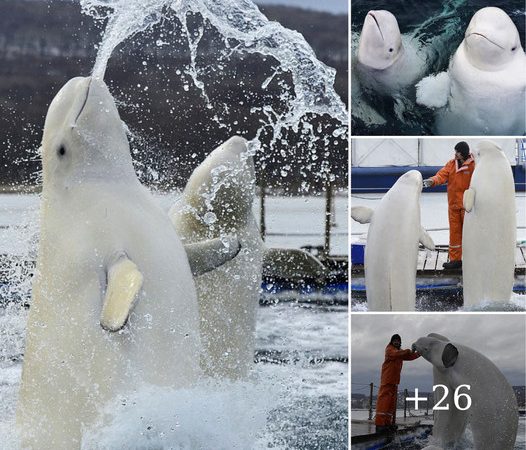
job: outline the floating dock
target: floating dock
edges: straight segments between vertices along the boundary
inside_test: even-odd
[[[462,289],[462,269],[444,269],[442,264],[448,261],[448,247],[438,245],[434,251],[421,248],[419,250],[417,262],[417,293],[446,293],[450,294],[461,293]],[[353,297],[358,298],[365,295],[364,251],[366,246],[361,243],[351,245],[351,262],[352,260],[351,273],[352,280],[351,287]],[[522,245],[516,247],[515,258],[515,275],[514,292],[522,294],[526,292],[526,246]]]

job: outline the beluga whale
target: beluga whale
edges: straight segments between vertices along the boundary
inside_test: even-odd
[[[505,155],[497,145],[489,141],[481,141],[474,149],[475,167],[469,189],[464,192],[463,204],[465,211],[463,230],[463,294],[465,307],[472,307],[487,303],[508,303],[511,297],[514,281],[516,238],[516,219],[515,186],[511,166]]]
[[[468,425],[472,430],[474,449],[495,450],[513,450],[516,438],[519,418],[516,396],[510,384],[496,365],[484,355],[467,346],[454,342],[439,334],[432,333],[427,336],[419,338],[412,346],[413,351],[418,351],[422,357],[433,365],[433,386],[442,385],[447,388],[447,394],[440,404],[442,408],[448,405],[447,409],[435,409],[432,437],[443,448],[457,448]],[[445,395],[444,387],[438,387],[435,392],[436,403]]]
[[[203,242],[186,251],[169,219],[146,188],[141,185],[134,171],[125,129],[108,88],[100,79],[77,77],[66,83],[51,102],[45,122],[42,144],[43,180],[40,214],[41,234],[27,330],[25,354],[17,410],[17,424],[20,431],[22,448],[47,449],[65,449],[80,448],[83,428],[89,426],[106,402],[146,384],[177,389],[191,386],[203,374],[199,365],[200,343],[198,304],[193,274],[214,269],[201,252],[208,249]],[[211,241],[212,253],[217,249],[217,241]],[[198,260],[194,264],[187,255]]]
[[[363,98],[363,91],[393,97],[398,103],[402,102],[401,93],[414,86],[415,82],[424,75],[428,58],[424,47],[410,35],[401,35],[397,19],[391,12],[384,10],[373,10],[368,12],[365,18],[359,40],[357,53],[353,61],[352,99],[353,103],[352,114],[368,124],[385,124],[385,119]]]
[[[417,43],[407,36],[402,36],[395,16],[391,12],[384,10],[368,11],[365,19],[360,37],[357,55],[357,68],[361,82],[377,91],[385,93],[395,93],[406,87],[411,85],[423,75],[426,59],[425,55],[420,51]]]
[[[205,375],[219,378],[240,379],[247,377],[254,363],[256,311],[259,303],[264,246],[252,210],[255,191],[255,178],[254,163],[245,139],[235,135],[212,151],[193,172],[179,200],[174,204],[169,213],[175,228],[185,243],[189,244],[210,239],[224,240],[227,236],[236,236],[241,247],[239,253],[230,261],[218,268],[195,278],[197,289],[203,350],[201,364]]]
[[[521,44],[518,30],[509,16],[502,10],[496,7],[485,7],[476,12],[466,30],[464,38],[451,59],[447,71],[426,77],[417,84],[417,103],[437,109],[435,126],[437,134],[446,135],[524,135],[526,128],[526,56]]]
[[[420,241],[427,249],[435,250],[433,240],[421,226],[420,215],[420,199],[423,183],[421,173],[415,170],[410,170],[402,175],[384,196],[375,210],[362,206],[351,207],[351,217],[359,223],[370,223],[365,251],[365,278],[368,307],[369,311],[411,311],[415,310],[417,257]]]

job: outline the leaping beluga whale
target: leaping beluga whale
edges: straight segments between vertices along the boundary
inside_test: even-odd
[[[242,250],[227,243],[225,251],[240,250],[235,258],[218,268],[195,278],[197,289],[203,350],[201,362],[204,373],[209,376],[232,379],[241,379],[247,376],[254,364],[256,313],[259,302],[264,246],[252,210],[255,188],[255,175],[253,159],[248,150],[246,139],[235,135],[212,151],[193,172],[180,198],[171,209],[169,214],[177,232],[187,245],[205,239],[217,239],[224,241],[227,236],[237,236]]]
[[[210,260],[201,254],[209,248],[202,242],[186,251],[167,216],[148,191],[140,184],[134,171],[125,129],[108,88],[100,79],[78,77],[66,83],[51,102],[45,122],[42,144],[43,183],[40,213],[41,229],[36,272],[28,321],[22,378],[17,408],[17,423],[21,436],[21,448],[42,449],[80,449],[82,429],[93,421],[104,403],[146,384],[176,388],[190,387],[202,374],[199,364],[200,345],[199,318],[196,291],[192,273],[201,273],[212,269]],[[212,254],[218,248],[218,242],[210,243]]]
[[[497,366],[484,355],[467,346],[451,341],[446,337],[432,332],[427,337],[422,337],[412,344],[412,349],[419,352],[421,356],[433,365],[433,386],[441,385],[447,388],[447,394],[444,398],[444,388],[437,388],[434,395],[437,402],[442,399],[439,405],[443,408],[448,405],[447,409],[435,409],[432,437],[444,448],[456,448],[468,425],[471,429],[475,449],[494,450],[512,450],[516,441],[519,417],[516,397],[510,384]],[[470,406],[466,397],[470,397]]]
[[[463,227],[463,294],[465,307],[472,307],[487,303],[508,303],[511,297],[514,281],[516,237],[516,212],[514,179],[509,161],[497,145],[489,141],[481,141],[475,148],[474,155],[476,164],[469,189],[465,191],[463,203],[466,210]]]
[[[476,12],[466,30],[464,39],[452,57],[447,71],[426,77],[417,84],[417,102],[431,108],[438,108],[436,114],[436,133],[443,135],[524,135],[526,128],[526,56],[521,44],[518,31],[514,23],[504,11],[495,7],[485,7]]]
[[[421,226],[420,215],[420,199],[423,183],[421,173],[415,170],[410,170],[401,176],[384,196],[375,210],[361,206],[351,207],[351,217],[360,223],[370,223],[365,251],[365,278],[368,309],[372,311],[411,311],[415,310],[417,257],[420,241],[426,248],[434,250],[433,240]]]

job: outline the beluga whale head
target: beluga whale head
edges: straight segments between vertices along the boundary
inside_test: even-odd
[[[243,137],[233,136],[210,153],[207,157],[193,172],[184,190],[183,194],[186,203],[208,226],[212,225],[220,232],[233,232],[237,229],[246,225],[252,213],[252,205],[255,192],[255,172],[253,158],[249,152],[247,142]]]
[[[479,163],[482,158],[502,157],[504,154],[502,150],[495,142],[489,140],[485,140],[479,142],[475,147],[473,154],[476,163]]]
[[[423,186],[423,181],[422,176],[420,172],[416,170],[411,170],[407,172],[405,172],[402,176],[398,177],[400,178],[396,181],[401,185],[407,186],[408,188],[413,189],[421,193]]]
[[[369,11],[364,21],[360,38],[358,52],[358,61],[364,65],[377,70],[384,70],[392,65],[400,56],[404,50],[398,24],[394,15],[388,11],[382,10]]]
[[[417,352],[439,370],[445,370],[455,365],[459,355],[459,351],[456,346],[449,342],[449,339],[439,334],[431,333],[425,337],[422,337],[412,344],[412,350]]]
[[[518,31],[515,25],[508,15],[502,9],[495,7],[485,7],[476,12],[472,18],[465,33],[464,44],[467,57],[471,64],[481,70],[488,71],[497,71],[518,57],[524,57],[524,52],[522,48]]]
[[[136,179],[124,125],[120,118],[113,98],[104,82],[92,77],[77,77],[68,81],[60,90],[51,103],[46,116],[41,149],[43,165],[44,190],[52,188],[65,189],[79,183],[101,179],[109,180]]]

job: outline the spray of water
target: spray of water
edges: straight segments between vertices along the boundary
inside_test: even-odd
[[[147,1],[101,0],[81,0],[83,12],[99,20],[108,20],[92,75],[103,79],[109,58],[118,45],[138,33],[145,32],[163,20],[168,20],[169,14],[174,15],[180,23],[189,48],[190,62],[186,71],[210,107],[205,84],[200,79],[201,69],[197,55],[205,27],[210,26],[217,30],[223,40],[226,54],[256,54],[272,58],[278,63],[274,71],[261,85],[265,90],[277,75],[284,74],[291,77],[293,89],[282,93],[280,99],[286,106],[284,110],[276,111],[268,105],[257,106],[251,111],[261,113],[265,118],[256,136],[249,144],[249,152],[254,155],[262,146],[260,139],[264,130],[271,131],[271,146],[279,140],[286,129],[301,133],[310,137],[309,147],[320,139],[306,117],[327,116],[338,124],[332,133],[332,138],[346,138],[348,117],[345,105],[334,90],[335,70],[320,62],[302,35],[266,18],[251,0],[151,0]],[[195,25],[192,20],[197,14],[203,18],[201,25]],[[326,148],[330,147],[329,138],[325,136],[323,142]]]

